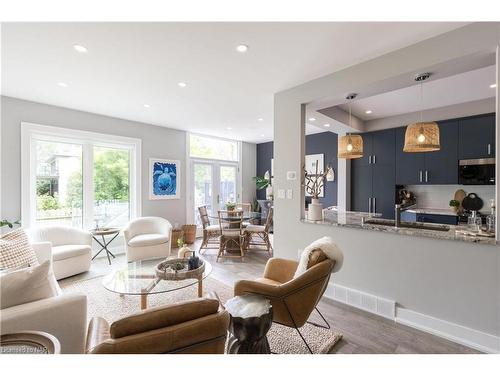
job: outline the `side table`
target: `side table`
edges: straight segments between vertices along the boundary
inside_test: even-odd
[[[22,331],[15,333],[5,334],[0,336],[0,354],[60,354],[60,344],[57,338],[54,336],[45,332],[37,331]]]
[[[118,236],[120,232],[120,228],[99,228],[91,230],[92,237],[102,248],[92,257],[92,261],[104,250],[107,256],[109,265],[111,265],[111,260],[110,255],[115,259],[115,255],[108,249],[108,245]],[[108,242],[104,237],[109,235],[114,235]],[[98,239],[98,236],[101,236],[102,242]]]
[[[272,324],[273,314],[272,307],[270,301],[263,297],[255,295],[244,295],[235,297],[227,301],[225,307],[230,315],[228,346],[228,354],[271,354],[270,347],[266,335]]]

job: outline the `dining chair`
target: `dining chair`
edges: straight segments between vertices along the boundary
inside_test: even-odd
[[[220,226],[216,224],[211,225],[206,206],[199,206],[198,209],[203,229],[203,233],[202,242],[199,250],[200,254],[205,253],[207,249],[219,249],[219,238],[221,234]],[[210,245],[217,245],[215,246],[208,246]]]
[[[242,223],[243,223],[243,210],[237,210],[229,211],[225,210],[219,210],[218,213],[220,234],[221,233],[219,245],[219,252],[217,257],[217,261],[221,258],[239,258],[243,260],[244,256],[244,235]],[[234,245],[232,247],[228,245]]]
[[[252,212],[252,204],[250,203],[238,203],[236,207],[237,210],[242,210],[244,218],[246,217],[250,218],[246,221],[243,221],[242,225],[245,227],[249,225],[253,224],[252,219],[250,216]]]
[[[273,207],[270,207],[268,213],[265,225],[248,225],[245,229],[244,233],[245,241],[244,246],[245,250],[250,250],[250,245],[261,246],[265,246],[270,255],[272,255],[273,248],[270,239],[269,235],[270,229],[273,223]],[[258,250],[257,248],[253,248],[251,249]]]

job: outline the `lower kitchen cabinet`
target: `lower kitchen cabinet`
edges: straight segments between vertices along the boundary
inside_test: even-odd
[[[420,222],[440,224],[453,225],[458,225],[458,217],[455,215],[447,215],[431,214],[417,213],[413,212],[403,211],[401,214],[401,220],[408,222]]]

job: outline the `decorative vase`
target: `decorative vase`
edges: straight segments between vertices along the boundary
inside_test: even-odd
[[[197,269],[200,265],[200,259],[196,254],[196,252],[193,252],[193,254],[188,260],[188,270],[192,270]]]
[[[178,253],[178,258],[180,258],[182,259],[186,257],[186,254],[193,252],[185,243],[179,250]]]
[[[266,199],[268,200],[272,200],[273,198],[273,187],[270,185],[266,187]]]
[[[319,221],[323,219],[323,212],[322,205],[317,198],[313,198],[308,206],[308,220],[315,221]]]

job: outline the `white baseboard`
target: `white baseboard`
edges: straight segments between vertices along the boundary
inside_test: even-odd
[[[407,309],[395,306],[397,302],[340,285],[331,283],[324,294],[324,297],[379,315],[397,322],[446,339],[486,353],[500,353],[500,337],[431,316]]]
[[[487,353],[500,353],[500,337],[483,332],[447,321],[407,309],[398,307],[396,311],[396,322],[402,324],[442,337],[449,340],[472,348]]]

